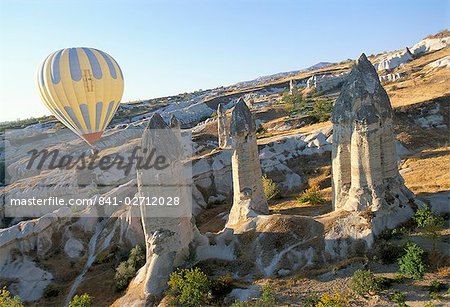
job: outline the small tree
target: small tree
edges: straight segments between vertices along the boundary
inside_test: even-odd
[[[192,269],[183,269],[172,273],[168,282],[169,289],[169,293],[175,297],[182,306],[203,306],[207,300],[207,296],[211,288],[211,283],[206,274],[205,274],[198,268],[194,268]]]
[[[267,200],[269,200],[279,195],[279,191],[276,184],[273,182],[274,181],[265,175],[260,179],[262,179],[265,196],[266,196]]]
[[[318,205],[322,205],[325,201],[325,199],[322,194],[318,185],[314,185],[308,189],[303,192],[297,200],[299,202],[303,204],[309,204],[314,206]]]
[[[0,289],[0,307],[22,307],[24,306],[21,301],[19,297],[12,295],[5,287],[2,289]]]
[[[85,293],[81,295],[75,295],[70,302],[68,306],[69,307],[91,307],[92,305],[93,299],[94,298],[86,293]]]
[[[120,263],[116,269],[116,273],[114,279],[116,283],[116,290],[119,291],[125,289],[133,278],[134,278],[138,269],[142,267],[145,263],[145,252],[144,248],[140,245],[136,245],[130,252],[130,254],[127,260]]]
[[[423,259],[423,254],[424,252],[422,248],[416,244],[411,242],[408,242],[405,249],[405,255],[400,258],[398,262],[400,266],[400,272],[407,276],[417,280],[423,278],[425,271],[425,265]]]
[[[418,227],[424,231],[426,235],[432,238],[433,242],[433,249],[435,249],[436,239],[439,235],[439,231],[444,227],[444,221],[442,217],[434,214],[428,206],[424,208],[419,208],[414,215],[413,220],[417,223]]]
[[[365,296],[367,294],[375,294],[380,288],[379,281],[373,273],[369,270],[358,270],[354,272],[351,281],[351,289],[357,294],[361,296]]]

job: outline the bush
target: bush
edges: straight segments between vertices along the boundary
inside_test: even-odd
[[[318,304],[320,300],[320,296],[316,293],[313,292],[308,294],[302,299],[301,304],[302,307],[314,307]]]
[[[431,282],[428,288],[429,293],[434,293],[443,291],[447,289],[446,285],[436,280],[435,280]]]
[[[115,287],[118,292],[126,288],[131,280],[135,277],[137,270],[145,264],[145,252],[144,248],[140,245],[136,245],[130,252],[130,254],[127,260],[120,263],[116,269],[116,273],[114,279],[116,283]]]
[[[402,256],[404,257],[399,258],[398,262],[400,266],[400,272],[407,276],[417,280],[423,278],[425,271],[425,265],[423,260],[423,256],[424,252],[422,248],[416,244],[411,242],[408,242],[405,249],[406,254]]]
[[[419,208],[414,215],[413,219],[417,224],[417,226],[423,230],[428,236],[435,237],[438,235],[438,231],[441,230],[444,225],[444,221],[442,217],[434,214],[428,206],[424,208]]]
[[[346,296],[336,291],[332,294],[327,293],[323,294],[320,298],[320,300],[316,305],[316,307],[337,307],[350,306],[349,302]]]
[[[0,289],[0,307],[22,307],[24,306],[21,302],[20,298],[17,296],[12,295],[6,288],[5,286],[3,289]]]
[[[269,200],[279,195],[279,191],[276,184],[271,179],[264,175],[263,177],[262,175],[262,181],[265,195],[267,199],[268,200]]]
[[[284,93],[281,102],[289,105],[289,111],[291,112],[296,111],[304,106],[304,102],[300,94],[293,95],[286,93]]]
[[[394,302],[398,304],[396,305],[400,307],[408,306],[405,303],[406,299],[404,294],[400,292],[395,292],[389,295],[389,299]]]
[[[313,105],[311,110],[307,111],[307,113],[306,114],[312,117],[319,122],[322,122],[327,121],[330,119],[332,110],[332,106],[333,106],[331,101],[317,100]]]
[[[361,296],[365,296],[367,294],[373,294],[380,290],[380,286],[379,281],[373,273],[369,270],[358,270],[354,272],[351,281],[351,289],[357,294]]]
[[[299,202],[303,204],[309,204],[314,206],[318,205],[322,205],[325,201],[325,199],[320,191],[319,185],[315,185],[310,188],[304,191],[297,200]]]
[[[85,293],[81,295],[80,296],[76,295],[73,297],[68,306],[69,307],[88,307],[92,306],[93,297],[92,297],[86,293]]]
[[[271,285],[267,284],[263,286],[262,285],[260,292],[260,297],[257,301],[256,306],[265,307],[271,306],[275,306],[276,302],[276,298],[275,294]]]
[[[198,268],[191,269],[185,269],[176,271],[171,274],[169,280],[168,285],[170,294],[174,296],[181,305],[186,306],[199,306],[204,304],[207,300],[207,296],[211,288],[211,283],[207,276]]]

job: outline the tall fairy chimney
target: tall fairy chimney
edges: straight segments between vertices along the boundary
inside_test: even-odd
[[[217,109],[217,113],[218,121],[217,120],[218,128],[218,134],[219,146],[220,148],[224,148],[230,146],[230,139],[228,123],[226,112],[222,104],[219,104]]]
[[[231,117],[230,128],[234,152],[232,158],[233,190],[233,204],[227,225],[233,225],[248,218],[257,214],[266,214],[269,212],[261,177],[262,175],[256,137],[256,127],[255,122],[250,110],[242,98],[240,98],[233,111]]]
[[[342,90],[334,106],[332,117],[333,127],[332,170],[333,209],[338,210],[343,209],[349,211],[369,211],[378,212],[380,216],[394,208],[406,208],[408,203],[414,196],[405,186],[397,168],[395,140],[392,126],[393,112],[388,95],[380,83],[377,71],[363,53],[353,67],[348,79]],[[404,211],[409,215],[410,209]]]

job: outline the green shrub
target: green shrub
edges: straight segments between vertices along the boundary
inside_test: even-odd
[[[313,292],[308,294],[302,299],[301,304],[302,307],[314,307],[318,304],[320,300],[320,296],[316,293]]]
[[[423,257],[424,252],[422,248],[416,244],[411,242],[408,242],[405,249],[405,254],[400,258],[399,258],[398,262],[400,266],[400,272],[407,276],[417,280],[423,278],[425,271],[425,266],[424,262]]]
[[[145,264],[145,252],[144,248],[140,245],[136,245],[130,252],[130,254],[127,260],[120,263],[116,269],[116,273],[114,279],[116,284],[115,285],[117,291],[120,291],[126,288],[131,280],[136,276],[137,270]]]
[[[444,225],[444,221],[442,217],[433,213],[429,207],[419,208],[414,215],[413,219],[417,224],[417,226],[423,230],[428,236],[435,237],[438,235],[438,231],[440,231]]]
[[[238,301],[238,300],[232,303],[230,307],[248,307],[251,305],[247,302],[243,301]]]
[[[2,289],[0,289],[0,307],[22,307],[24,306],[21,301],[19,297],[12,295],[5,287]]]
[[[400,292],[395,292],[389,295],[389,299],[394,302],[397,303],[397,306],[402,307],[407,306],[405,303],[406,299],[405,294],[404,294]]]
[[[265,195],[267,199],[268,200],[269,200],[278,196],[279,192],[279,191],[276,184],[273,181],[273,180],[264,175],[263,177],[262,175],[262,181]]]
[[[293,112],[298,110],[304,106],[304,102],[301,95],[300,94],[292,95],[288,93],[284,93],[282,99],[281,98],[282,103],[283,103],[287,104],[290,112]]]
[[[368,294],[373,294],[380,290],[379,280],[377,278],[370,270],[358,270],[354,272],[351,281],[351,288],[357,295],[364,296]]]
[[[260,296],[256,303],[256,306],[264,307],[275,306],[276,302],[276,298],[275,294],[271,285],[267,284],[261,287],[260,292]]]
[[[322,205],[325,201],[325,199],[322,194],[318,185],[314,185],[308,189],[303,192],[297,200],[300,203],[305,204],[309,204],[314,206],[318,205]]]
[[[346,296],[336,291],[333,294],[325,293],[320,297],[320,301],[316,304],[316,307],[337,307],[350,306],[349,302]]]
[[[69,307],[88,307],[92,306],[93,297],[92,297],[86,293],[85,293],[81,295],[80,296],[76,295],[73,297],[68,306]]]
[[[306,112],[306,114],[314,118],[316,121],[321,122],[327,121],[330,119],[333,105],[331,101],[319,100],[318,100],[312,105],[312,109]]]
[[[182,306],[199,306],[205,304],[209,292],[211,288],[211,283],[207,276],[198,268],[194,268],[190,269],[184,269],[171,273],[168,284],[169,288],[169,293],[175,297]]]
[[[446,285],[436,280],[433,280],[428,287],[429,294],[430,293],[435,293],[443,291],[447,289]]]

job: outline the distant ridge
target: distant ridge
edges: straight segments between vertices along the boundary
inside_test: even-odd
[[[235,85],[240,86],[245,86],[253,84],[256,85],[270,81],[278,79],[285,77],[293,76],[301,72],[303,72],[315,70],[336,64],[337,63],[325,62],[320,62],[304,69],[286,72],[283,72],[265,76],[262,76],[252,80],[240,82]]]

